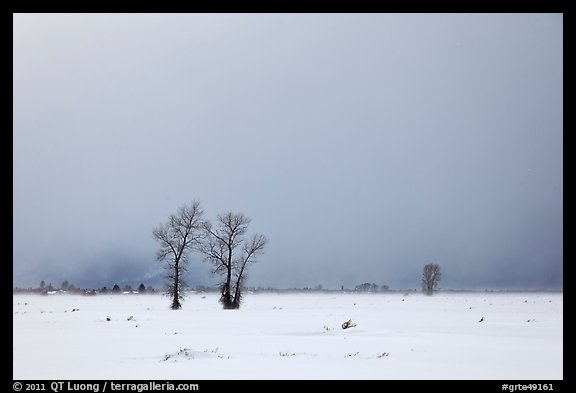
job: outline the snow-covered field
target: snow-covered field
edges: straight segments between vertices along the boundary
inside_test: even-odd
[[[480,293],[438,294],[430,298],[419,294],[317,294],[247,294],[241,310],[227,311],[220,309],[216,294],[190,294],[179,312],[169,310],[169,300],[161,295],[103,295],[93,296],[55,295],[51,296],[13,295],[13,379],[395,379],[500,379],[543,380],[563,378],[563,297],[561,293],[528,293],[506,294]],[[350,318],[357,323],[356,327],[342,330],[341,323]]]

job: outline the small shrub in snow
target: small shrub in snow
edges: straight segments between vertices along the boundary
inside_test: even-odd
[[[177,352],[170,354],[165,354],[163,360],[166,361],[174,357],[194,358],[193,357],[189,348],[180,348]]]
[[[176,352],[164,355],[162,361],[167,361],[171,359],[176,363],[178,358],[183,358],[188,360],[197,358],[198,357],[204,357],[201,353],[208,353],[215,354],[217,358],[222,359],[227,359],[231,358],[218,352],[220,348],[216,347],[215,349],[207,349],[201,352],[193,350],[189,348],[181,348]]]
[[[357,324],[350,319],[347,321],[346,321],[342,324],[342,328],[343,330],[357,326],[355,325]]]

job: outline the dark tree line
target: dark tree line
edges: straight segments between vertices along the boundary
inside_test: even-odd
[[[355,291],[360,292],[378,292],[379,288],[379,286],[378,285],[374,283],[370,283],[366,282],[355,287]]]
[[[109,289],[105,286],[99,289],[78,288],[68,282],[67,280],[63,281],[60,288],[54,288],[50,282],[47,286],[45,281],[41,280],[39,288],[35,291],[49,292],[58,290],[73,293],[108,293]],[[114,294],[123,292],[135,292],[130,285],[125,285],[122,290],[119,285],[115,284],[110,292],[114,293]],[[154,293],[155,290],[152,286],[146,287],[142,282],[138,287],[137,293]]]

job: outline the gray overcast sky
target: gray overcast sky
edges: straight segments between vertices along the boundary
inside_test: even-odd
[[[422,265],[436,261],[443,269],[443,288],[562,288],[563,279],[563,16],[559,14],[15,14],[13,45],[13,252],[14,286],[36,285],[42,278],[59,285],[64,278],[80,286],[102,286],[125,280],[135,285],[159,273],[151,230],[179,206],[196,198],[202,201],[209,219],[227,210],[240,211],[252,218],[251,231],[264,233],[271,239],[266,253],[250,272],[248,285],[350,287],[368,281],[396,288],[418,288]],[[191,284],[213,282],[199,255],[192,257]]]

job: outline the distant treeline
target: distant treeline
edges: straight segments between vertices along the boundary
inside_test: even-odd
[[[62,284],[59,288],[54,287],[50,282],[47,286],[44,281],[41,281],[40,286],[36,288],[28,287],[30,288],[21,288],[17,287],[13,288],[13,293],[34,293],[43,295],[56,294],[77,294],[86,295],[109,294],[149,294],[156,293],[156,289],[151,286],[146,287],[142,282],[135,290],[131,285],[125,285],[121,288],[118,284],[114,284],[111,288],[105,286],[99,289],[91,288],[79,288],[65,281]]]
[[[110,287],[105,286],[98,289],[94,288],[79,288],[65,281],[57,288],[50,283],[46,285],[43,280],[38,288],[25,288],[13,287],[13,294],[19,294],[32,293],[44,295],[59,294],[73,294],[91,296],[99,294],[152,294],[164,291],[158,290],[150,285],[147,286],[142,283],[134,289],[131,285],[126,285],[122,286],[115,284]],[[340,289],[326,289],[320,284],[313,287],[307,287],[278,288],[270,286],[266,287],[258,286],[247,287],[246,290],[252,293],[306,293],[311,292],[334,293],[403,293],[408,294],[418,291],[414,288],[408,289],[392,289],[387,285],[379,285],[367,282],[355,286],[354,288],[346,288],[342,285]],[[539,289],[531,290],[522,289],[518,290],[500,289],[496,290],[492,289],[475,290],[467,289],[443,289],[442,292],[456,293],[461,292],[505,292],[509,293],[520,292],[562,292],[562,290]],[[189,288],[189,292],[214,293],[219,292],[220,288],[216,285],[212,286],[200,285]]]

